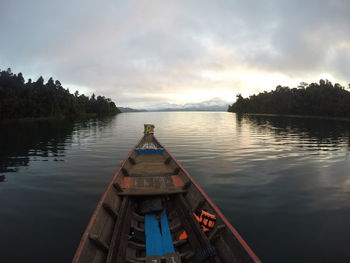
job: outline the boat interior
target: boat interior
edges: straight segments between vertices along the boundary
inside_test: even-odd
[[[216,262],[260,262],[236,231],[227,221],[221,213],[180,164],[176,160],[157,140],[152,133],[145,135],[129,154],[116,174],[101,199],[84,234],[75,256],[72,262],[116,263],[114,262],[145,263]],[[203,222],[198,221],[202,211],[213,215],[212,226],[204,231]]]

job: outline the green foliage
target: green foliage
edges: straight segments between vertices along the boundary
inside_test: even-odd
[[[270,92],[264,92],[257,95],[253,95],[247,98],[244,98],[239,94],[235,103],[229,106],[228,111],[230,112],[245,113],[259,113],[282,114],[314,115],[325,116],[350,117],[350,92],[337,83],[333,85],[330,81],[321,79],[318,83],[314,83],[308,84],[303,82],[296,88],[289,89],[289,87],[277,86],[275,90]]]
[[[94,94],[90,98],[82,94],[80,96],[78,91],[71,95],[68,89],[64,89],[58,80],[54,81],[51,77],[45,85],[43,77],[34,82],[30,78],[26,83],[21,73],[13,74],[10,68],[5,71],[0,71],[0,120],[27,118],[52,117],[74,117],[84,115],[92,114],[100,116],[121,113],[116,106],[110,99],[103,96],[98,96],[96,100]]]

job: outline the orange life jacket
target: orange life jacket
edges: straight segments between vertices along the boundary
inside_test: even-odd
[[[206,232],[211,230],[214,226],[216,222],[216,216],[207,212],[208,211],[202,210],[200,216],[197,216],[194,212],[193,214],[196,219],[199,223],[203,232]],[[179,240],[187,239],[188,237],[186,231],[183,231],[179,236]]]
[[[194,216],[197,220],[201,226],[203,232],[206,232],[212,230],[216,222],[216,216],[202,209],[201,214],[199,217],[194,213],[193,214]]]

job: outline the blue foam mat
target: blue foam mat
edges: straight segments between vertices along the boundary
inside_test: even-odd
[[[145,224],[146,246],[146,256],[158,255],[162,256],[166,254],[175,252],[168,222],[167,215],[165,210],[161,211],[161,216],[160,225],[154,213],[145,215]]]

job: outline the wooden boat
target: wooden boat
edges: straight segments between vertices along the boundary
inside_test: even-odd
[[[142,263],[219,262],[261,262],[234,228],[210,199],[200,186],[199,187],[184,168],[155,137],[153,131],[154,125],[145,125],[145,134],[139,142],[127,156],[114,176],[98,204],[83,235],[72,263],[110,263],[119,262]],[[200,211],[205,211],[216,218],[216,222],[211,221],[214,225],[208,231],[204,231],[203,223],[198,220]],[[186,238],[178,238],[184,234]]]

